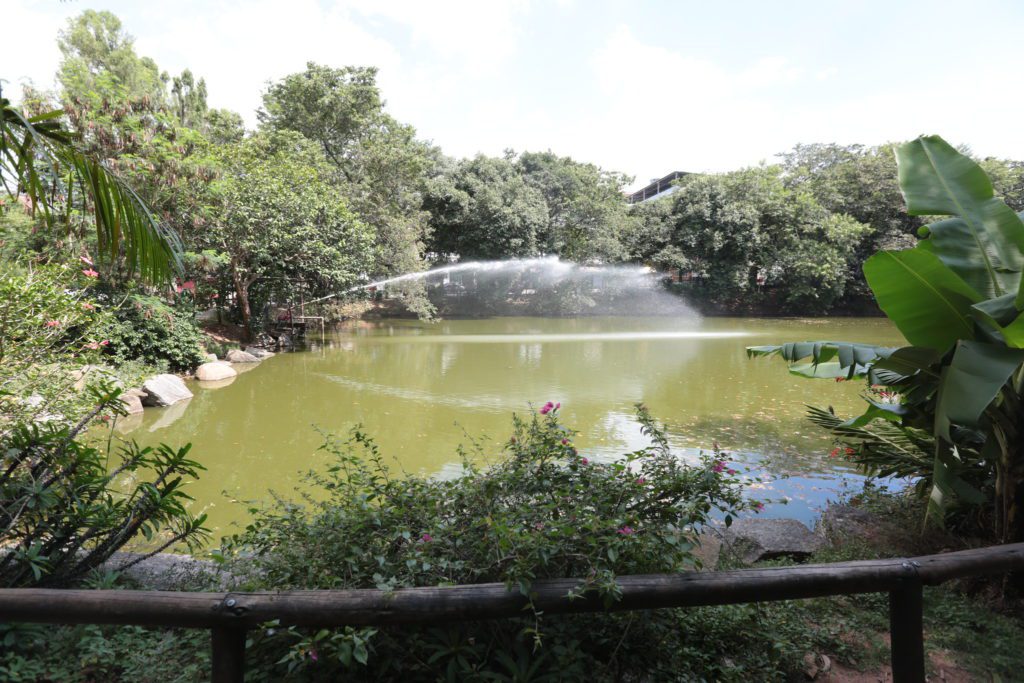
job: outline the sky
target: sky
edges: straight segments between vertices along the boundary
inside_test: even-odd
[[[303,69],[308,60],[332,66],[374,65],[389,112],[452,156],[549,150],[635,177],[632,188],[673,171],[724,171],[768,161],[798,143],[826,142],[875,144],[935,133],[980,155],[1024,159],[1024,52],[1021,48],[1024,1],[804,1],[442,0],[169,0],[158,2],[3,0],[2,16],[9,29],[0,34],[0,79],[52,87],[60,57],[55,38],[68,19],[86,9],[113,11],[136,41],[136,50],[173,75],[186,68],[207,80],[210,105],[237,110],[253,127],[266,83]]]

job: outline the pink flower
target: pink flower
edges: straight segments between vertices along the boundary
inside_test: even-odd
[[[726,469],[724,461],[719,460],[714,462],[713,471],[716,473],[720,473]]]
[[[51,328],[59,327],[61,323],[60,322],[59,320],[50,320],[45,323],[46,327]]]
[[[433,537],[428,533],[424,533],[421,537],[421,541],[425,543],[433,540]]]
[[[633,528],[627,525],[628,526],[624,526],[617,530],[617,533],[624,536],[629,536],[634,534],[635,532]]]
[[[93,311],[95,310],[95,306],[91,303],[87,302],[83,302],[85,303],[82,303],[82,307],[84,310]]]
[[[549,401],[538,411],[542,415],[546,415],[554,409],[554,404]]]
[[[636,481],[637,485],[642,485],[646,484],[646,479],[643,477],[639,477]]]
[[[211,298],[215,299],[219,298],[219,293],[213,293],[211,297]]]
[[[567,445],[569,444],[569,440],[566,438],[562,438],[561,440],[561,444],[563,445]]]
[[[754,504],[754,509],[758,512],[759,512],[763,511],[765,507],[763,502],[758,502]]]
[[[194,291],[196,286],[194,281],[190,280],[182,283],[181,288],[184,290]]]
[[[317,650],[313,649],[309,650],[309,655],[312,661],[318,661],[318,654]]]
[[[98,350],[102,347],[109,345],[110,341],[108,340],[104,340],[99,342],[90,342],[85,344],[83,348],[94,350]]]
[[[587,465],[589,464],[589,460],[585,457],[583,457],[582,459],[581,457],[581,462],[583,465]]]
[[[81,256],[80,259],[83,263],[91,267],[92,266],[94,265],[92,260],[87,256]]]
[[[728,469],[727,472],[727,474],[731,475],[735,475],[738,473],[737,470],[733,469]]]
[[[91,268],[89,268],[82,271],[85,276],[92,278],[98,277],[99,273]]]

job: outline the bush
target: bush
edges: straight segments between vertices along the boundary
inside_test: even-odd
[[[192,546],[205,537],[205,514],[194,518],[184,506],[189,497],[182,491],[184,478],[194,478],[203,467],[188,458],[189,445],[176,450],[169,447],[140,448],[132,442],[121,449],[119,462],[111,459],[109,454],[82,442],[78,437],[94,418],[124,412],[119,389],[109,386],[92,390],[96,407],[72,426],[62,421],[8,424],[0,435],[0,542],[5,550],[0,556],[0,586],[67,586],[82,580],[128,543],[143,538],[156,545],[153,554],[184,540]]]
[[[201,346],[202,336],[195,322],[191,306],[181,302],[172,306],[155,297],[138,295],[131,295],[113,311],[113,319],[101,330],[105,339],[109,341],[108,351],[117,363],[138,360],[158,366],[163,365],[174,371],[190,371],[204,361]]]
[[[695,532],[720,513],[728,524],[737,512],[757,505],[742,501],[738,484],[713,455],[702,455],[698,464],[688,465],[671,453],[664,437],[641,406],[639,416],[653,444],[614,463],[594,463],[575,451],[572,432],[558,423],[556,406],[526,420],[516,418],[506,457],[488,469],[479,469],[464,458],[465,476],[445,481],[416,476],[393,478],[373,442],[357,429],[345,445],[331,438],[324,447],[338,460],[324,475],[308,474],[316,489],[305,493],[303,504],[280,501],[268,509],[253,509],[254,520],[245,531],[226,542],[225,554],[253,573],[253,588],[399,588],[503,581],[528,596],[535,579],[578,576],[577,595],[593,594],[610,603],[618,598],[616,575],[680,571],[700,566],[694,554]],[[632,615],[545,616],[531,611],[519,619],[447,627],[325,630],[312,634],[297,629],[269,630],[254,637],[253,669],[272,679],[285,675],[323,679],[342,674],[370,679],[431,679],[444,670],[454,680],[545,674],[562,680],[627,677],[672,664],[683,643],[676,613],[663,611]]]

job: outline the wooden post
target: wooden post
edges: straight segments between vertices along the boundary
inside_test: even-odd
[[[212,672],[211,679],[213,683],[244,683],[244,665],[246,634],[245,629],[228,627],[219,627],[211,629],[212,665]]]
[[[894,683],[925,683],[925,658],[923,638],[923,593],[922,584],[919,579],[908,580],[905,586],[890,592],[890,624],[892,671]]]

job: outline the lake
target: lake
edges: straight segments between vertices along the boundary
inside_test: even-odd
[[[215,540],[249,518],[244,501],[266,501],[269,488],[287,496],[300,481],[300,472],[326,465],[319,429],[343,434],[359,423],[377,441],[383,453],[401,469],[436,476],[455,476],[459,470],[458,445],[482,438],[485,450],[496,458],[510,433],[512,413],[560,401],[562,423],[580,432],[577,443],[582,454],[596,460],[611,459],[646,443],[634,418],[634,404],[642,401],[666,427],[684,459],[717,442],[750,481],[752,497],[789,501],[769,504],[766,515],[792,517],[811,523],[825,502],[850,487],[859,488],[862,480],[844,460],[829,457],[831,441],[804,418],[805,404],[832,405],[841,416],[860,411],[862,384],[791,377],[781,359],[747,359],[744,347],[802,340],[844,340],[899,345],[903,340],[889,321],[879,318],[798,319],[619,317],[565,319],[520,317],[466,320],[366,322],[310,339],[307,350],[280,354],[244,371],[219,387],[189,382],[195,398],[168,408],[152,408],[119,422],[117,429],[144,445],[193,443],[192,456],[208,469],[189,489],[197,508],[208,511]]]

